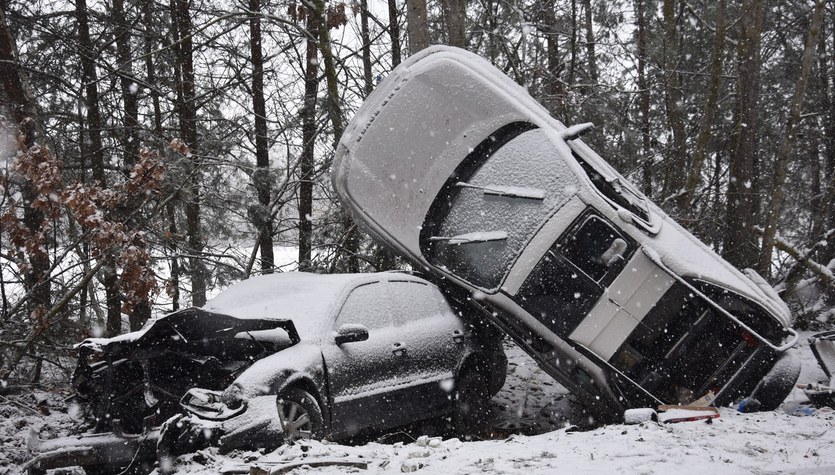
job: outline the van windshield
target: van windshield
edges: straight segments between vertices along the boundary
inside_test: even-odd
[[[483,289],[496,289],[520,252],[546,220],[575,193],[579,185],[578,178],[565,161],[561,159],[545,132],[527,123],[515,123],[502,128],[474,149],[456,170],[434,201],[421,230],[420,241],[421,251],[430,262]]]

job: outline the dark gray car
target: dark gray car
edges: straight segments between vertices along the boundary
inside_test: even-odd
[[[233,286],[199,309],[189,309],[162,317],[144,330],[110,339],[88,339],[80,345],[80,360],[74,383],[80,396],[87,401],[98,432],[112,428],[116,418],[124,431],[139,433],[146,418],[146,425],[157,425],[181,409],[179,398],[187,391],[181,405],[203,419],[226,427],[236,425],[225,421],[261,416],[246,413],[267,398],[280,421],[279,438],[342,438],[366,429],[384,429],[450,413],[463,421],[474,410],[482,411],[490,397],[502,387],[507,362],[495,331],[468,324],[450,305],[436,286],[418,277],[404,273],[320,275],[301,273],[284,273],[253,278]],[[259,440],[258,446],[278,445],[282,440]]]

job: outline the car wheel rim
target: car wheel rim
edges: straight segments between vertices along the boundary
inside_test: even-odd
[[[282,427],[284,431],[285,439],[289,442],[301,439],[311,439],[312,435],[312,423],[308,411],[301,405],[293,401],[284,400],[279,402],[279,414]]]

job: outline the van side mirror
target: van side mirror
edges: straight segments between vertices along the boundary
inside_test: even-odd
[[[338,328],[335,337],[335,343],[338,345],[345,343],[364,341],[368,340],[369,336],[368,330],[364,325],[358,324],[344,324]]]

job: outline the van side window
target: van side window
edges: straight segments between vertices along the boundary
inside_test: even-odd
[[[618,232],[602,218],[588,213],[579,218],[546,253],[537,264],[520,289],[516,297],[517,303],[537,318],[550,329],[562,337],[568,337],[586,316],[603,293],[603,288],[621,271],[635,249],[634,244]]]
[[[600,281],[612,267],[621,267],[626,253],[626,242],[617,231],[601,219],[595,216],[589,216],[576,232],[564,241],[561,246],[561,252],[568,260],[596,282]],[[616,249],[615,242],[619,238],[624,244],[621,250]],[[620,252],[620,262],[616,261],[616,252]],[[607,256],[607,251],[612,250]]]

